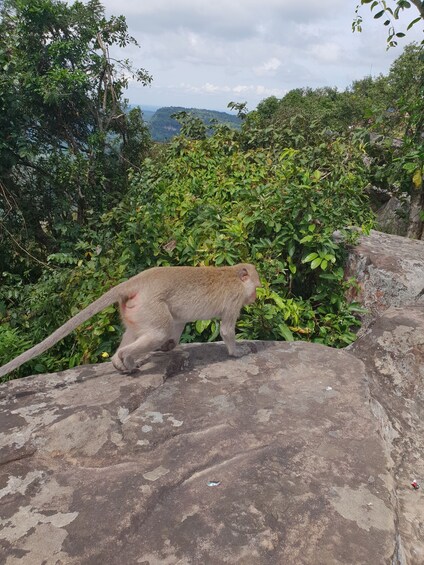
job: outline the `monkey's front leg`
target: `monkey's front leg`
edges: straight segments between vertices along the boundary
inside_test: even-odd
[[[244,347],[236,345],[235,334],[235,321],[231,320],[223,320],[221,321],[220,334],[227,348],[229,355],[233,357],[241,357],[251,352]]]

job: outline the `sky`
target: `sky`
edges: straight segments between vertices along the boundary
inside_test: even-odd
[[[130,33],[141,47],[126,47],[123,55],[133,61],[134,66],[146,69],[153,77],[152,85],[147,87],[135,82],[130,84],[126,95],[131,104],[143,106],[179,106],[226,111],[229,102],[247,102],[247,109],[252,111],[261,100],[273,95],[280,98],[292,88],[332,86],[343,90],[355,80],[388,72],[391,64],[402,52],[403,47],[412,41],[421,41],[424,26],[420,23],[407,32],[407,37],[399,40],[399,47],[386,50],[386,31],[383,22],[384,18],[374,20],[367,5],[359,9],[363,19],[363,33],[351,33],[357,0],[114,0],[102,0],[107,16],[122,15],[126,18]],[[413,5],[401,20],[397,31],[405,31],[407,24],[419,15]]]

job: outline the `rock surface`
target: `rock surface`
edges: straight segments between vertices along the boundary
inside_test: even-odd
[[[414,479],[422,484],[424,477],[424,304],[416,304],[410,307],[390,308],[372,324],[365,334],[348,349],[365,363],[372,402],[373,409],[381,424],[381,435],[385,438],[389,456],[393,462],[394,491],[396,508],[400,563],[424,564],[424,496],[420,488],[417,492],[409,487]]]
[[[346,277],[356,277],[360,288],[351,290],[351,298],[360,302],[369,312],[362,317],[363,324],[361,332],[365,331],[368,325],[391,306],[397,307],[414,303],[424,303],[424,241],[413,240],[398,236],[371,231],[370,235],[361,237],[358,245],[351,249],[346,270]]]
[[[379,229],[388,234],[392,234],[402,236],[406,236],[407,232],[408,224],[409,209],[410,205],[408,201],[400,201],[397,197],[392,197],[376,211],[376,221]]]
[[[0,530],[1,564],[18,565],[226,564],[377,564],[402,562],[398,528],[400,498],[396,498],[392,466],[398,464],[378,430],[382,425],[371,409],[378,404],[369,395],[364,364],[348,352],[305,343],[247,343],[253,353],[236,360],[228,358],[222,344],[197,344],[157,357],[133,376],[117,375],[110,364],[78,368],[64,373],[29,377],[0,386]]]
[[[424,563],[424,497],[422,489],[413,490],[412,481],[424,482],[424,242],[373,232],[351,250],[347,274],[359,279],[359,292],[351,295],[369,309],[359,340],[343,352],[308,343],[246,343],[252,353],[239,359],[229,359],[222,344],[189,345],[164,355],[157,355],[133,376],[117,374],[110,364],[82,367],[61,373],[27,378],[0,385],[0,564],[11,565],[174,565],[267,564],[308,565],[365,564],[420,565]]]

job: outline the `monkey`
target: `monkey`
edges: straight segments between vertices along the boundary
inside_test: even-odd
[[[112,288],[69,320],[45,339],[0,368],[0,378],[47,350],[74,330],[81,324],[110,305],[118,303],[125,330],[120,345],[111,360],[117,371],[131,373],[138,367],[137,363],[139,359],[154,351],[170,351],[177,346],[186,323],[198,320],[221,319],[220,334],[226,346],[229,355],[237,357],[242,354],[236,349],[235,336],[235,325],[243,306],[253,303],[257,297],[256,289],[262,286],[257,271],[252,264],[242,263],[233,266],[217,267],[191,267],[187,266],[155,267],[145,270]]]

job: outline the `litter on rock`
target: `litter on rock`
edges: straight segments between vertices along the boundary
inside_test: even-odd
[[[211,487],[219,486],[222,483],[219,481],[215,481],[211,480],[213,481],[208,481],[207,485]]]
[[[420,484],[415,480],[411,482],[411,486],[416,490],[418,490],[420,488]]]

